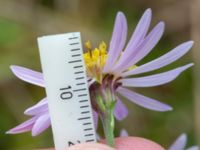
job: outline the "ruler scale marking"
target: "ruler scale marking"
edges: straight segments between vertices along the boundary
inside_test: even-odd
[[[74,48],[70,50],[72,51],[79,51],[80,49],[81,48],[76,48],[74,49]]]
[[[77,57],[82,55],[80,54],[76,54],[72,55],[72,57]]]
[[[74,68],[82,68],[84,66],[74,66]]]
[[[82,103],[83,102],[87,102],[89,100],[81,100],[78,102]]]
[[[86,95],[88,94],[82,94],[78,95],[78,97],[88,96]]]

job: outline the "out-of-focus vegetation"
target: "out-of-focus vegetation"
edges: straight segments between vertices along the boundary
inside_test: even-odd
[[[163,54],[182,42],[190,39],[191,28],[190,7],[192,1],[182,0],[167,0],[159,1],[153,0],[149,1],[145,0],[129,0],[125,1],[121,0],[103,0],[99,1],[87,0],[68,0],[0,0],[0,83],[0,121],[0,149],[9,150],[25,150],[29,149],[53,146],[51,129],[36,137],[31,137],[30,133],[15,135],[6,135],[5,132],[16,125],[27,119],[27,117],[23,115],[23,111],[28,107],[34,104],[44,97],[45,93],[44,89],[26,83],[19,80],[10,71],[9,66],[13,64],[19,65],[41,71],[38,48],[37,47],[37,37],[42,35],[59,33],[77,31],[81,31],[83,42],[89,39],[96,45],[103,40],[108,43],[111,36],[114,21],[117,11],[123,11],[127,17],[129,25],[129,35],[130,35],[143,12],[147,8],[152,8],[153,12],[153,20],[152,25],[154,25],[160,20],[166,21],[166,31],[164,36],[156,48],[152,52],[142,63],[146,62]],[[166,147],[180,134],[183,132],[189,133],[189,144],[196,143],[195,134],[197,130],[194,125],[195,119],[194,117],[193,80],[192,68],[185,72],[176,80],[169,84],[162,86],[153,88],[137,89],[141,92],[148,96],[158,99],[171,105],[174,107],[174,111],[165,113],[160,113],[147,110],[134,105],[127,101],[125,102],[129,109],[129,116],[122,122],[117,122],[116,136],[121,128],[126,128],[130,135],[148,138],[157,142]],[[185,56],[185,57],[162,70],[170,69],[192,61],[191,52]]]

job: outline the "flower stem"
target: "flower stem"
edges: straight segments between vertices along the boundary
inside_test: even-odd
[[[109,90],[106,94],[107,99],[105,101],[103,97],[103,96],[97,94],[96,97],[96,103],[97,109],[103,125],[104,133],[106,140],[107,144],[110,146],[114,147],[114,129],[115,125],[114,114],[114,109],[116,104],[116,100],[112,97],[112,95]]]
[[[105,114],[103,115],[101,115],[100,114],[101,118],[103,125],[104,132],[107,144],[110,146],[114,147],[114,127],[115,125],[114,120],[113,109],[111,109],[113,110],[109,109],[105,112],[104,112]]]

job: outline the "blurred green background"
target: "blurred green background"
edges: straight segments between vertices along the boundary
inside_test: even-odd
[[[199,96],[198,78],[199,74],[199,60],[200,56],[198,50],[199,30],[199,11],[200,5],[199,0],[160,0],[101,0],[97,1],[91,0],[27,0],[0,0],[0,97],[0,149],[7,150],[25,150],[53,146],[51,129],[36,137],[31,137],[31,133],[27,133],[16,135],[6,135],[5,132],[9,129],[17,125],[28,118],[23,113],[24,110],[37,102],[44,97],[45,93],[44,89],[21,81],[14,76],[11,72],[9,66],[13,64],[24,66],[36,70],[41,71],[37,41],[37,37],[44,35],[77,31],[81,32],[83,42],[89,39],[95,46],[103,40],[108,44],[111,37],[113,24],[117,11],[123,11],[127,17],[129,25],[129,35],[131,35],[136,24],[146,8],[152,8],[153,12],[153,17],[152,26],[161,20],[165,21],[166,27],[164,36],[160,42],[152,52],[140,63],[142,64],[167,52],[178,44],[187,40],[192,39],[196,42],[194,49],[180,60],[161,70],[167,70],[187,63],[192,61],[196,63],[196,66],[186,71],[177,79],[171,83],[159,87],[138,89],[142,93],[148,96],[169,104],[174,107],[174,112],[160,113],[146,110],[135,105],[127,101],[125,102],[129,109],[130,115],[122,122],[117,122],[116,136],[120,130],[125,127],[131,136],[138,136],[148,138],[159,143],[167,148],[182,132],[186,132],[189,136],[189,140],[188,145],[197,143],[200,136],[200,127],[198,114],[200,109],[198,100]]]

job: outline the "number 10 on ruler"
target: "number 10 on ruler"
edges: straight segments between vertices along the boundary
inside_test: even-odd
[[[95,142],[96,140],[91,106],[86,74],[83,57],[82,47],[80,33],[77,32],[71,33],[47,36],[42,37],[38,38],[38,42],[43,73],[44,75],[45,84],[49,107],[50,114],[53,133],[56,150],[62,150],[72,145],[77,143],[88,142]]]

